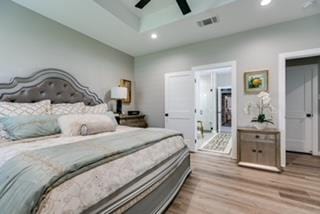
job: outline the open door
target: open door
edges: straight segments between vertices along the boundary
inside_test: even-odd
[[[184,134],[185,141],[191,151],[195,151],[195,115],[195,79],[193,71],[182,71],[184,72],[169,73],[165,74],[165,128],[179,131]]]

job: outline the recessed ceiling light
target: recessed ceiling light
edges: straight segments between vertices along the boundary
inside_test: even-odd
[[[159,36],[155,33],[152,33],[151,36],[152,39],[157,39],[158,37]]]
[[[262,6],[266,6],[270,4],[272,1],[273,0],[261,0],[260,6],[261,5]]]

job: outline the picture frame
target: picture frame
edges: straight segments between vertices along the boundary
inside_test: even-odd
[[[269,88],[269,71],[267,70],[262,70],[258,71],[244,72],[244,88],[245,94],[257,94],[263,91],[264,91],[268,92]]]
[[[128,90],[128,94],[127,99],[125,99],[123,100],[123,104],[127,104],[127,105],[131,103],[132,89],[132,82],[130,80],[122,79],[120,81],[120,86],[122,87],[126,87]]]

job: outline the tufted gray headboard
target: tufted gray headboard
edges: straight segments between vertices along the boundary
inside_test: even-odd
[[[10,83],[6,83],[0,84],[0,101],[5,101],[23,103],[30,103],[39,101],[47,99],[50,99],[52,104],[63,103],[70,103],[83,102],[87,105],[96,105],[104,102],[98,96],[88,88],[79,83],[73,76],[68,73],[64,71],[59,69],[50,68],[36,72],[29,77],[24,78],[18,77],[14,78]]]

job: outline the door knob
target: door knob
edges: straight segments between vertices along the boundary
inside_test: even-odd
[[[165,113],[165,117],[168,117],[170,115],[167,113]]]
[[[314,116],[312,115],[314,114],[308,113],[307,112],[306,117],[310,118]]]

